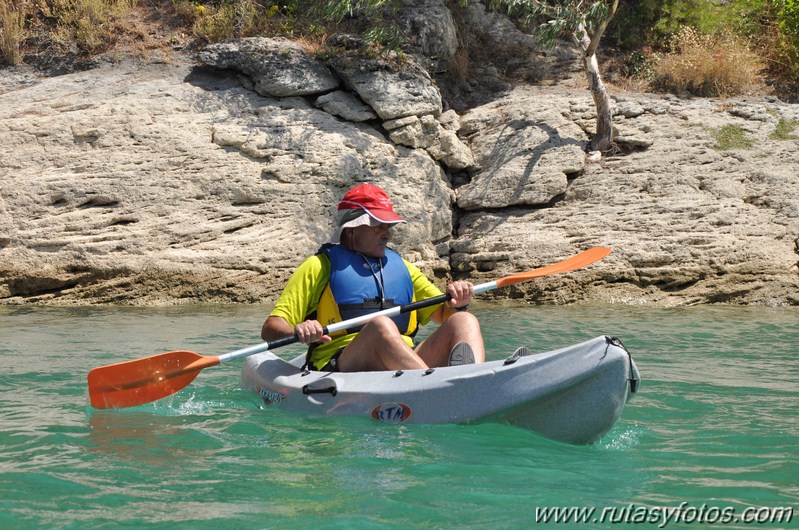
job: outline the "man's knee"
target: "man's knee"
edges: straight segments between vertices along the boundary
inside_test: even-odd
[[[479,328],[480,326],[479,321],[475,315],[471,313],[467,312],[457,312],[450,316],[447,322],[451,322],[451,325],[456,326],[462,328]]]
[[[369,329],[370,332],[385,337],[399,335],[400,333],[396,325],[391,318],[384,316],[380,316],[372,319],[366,325]],[[364,329],[366,332],[366,327]]]

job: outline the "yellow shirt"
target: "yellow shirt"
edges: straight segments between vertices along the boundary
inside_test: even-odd
[[[289,280],[269,316],[281,317],[292,327],[306,320],[316,310],[323,292],[329,280],[330,272],[330,262],[326,255],[314,255],[305,260],[295,271]],[[338,350],[346,346],[355,338],[356,334],[347,334],[335,338],[329,343],[321,343],[313,350],[312,363],[318,369],[324,367]],[[443,294],[416,266],[403,259],[409,270],[414,290],[414,301],[423,300]],[[429,323],[431,315],[440,305],[438,305],[417,310],[417,318],[420,326]],[[413,346],[411,337],[403,337],[411,348]]]

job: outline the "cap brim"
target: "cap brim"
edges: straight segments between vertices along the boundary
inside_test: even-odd
[[[392,211],[388,210],[376,210],[363,210],[371,217],[381,223],[390,224],[402,223],[406,223],[407,221]]]
[[[408,222],[391,211],[381,210],[372,210],[358,209],[360,210],[339,211],[339,223],[341,223],[334,234],[332,240],[333,243],[339,243],[341,234],[345,228],[352,228],[360,226],[377,226],[380,224],[391,224],[391,225]],[[361,212],[361,214],[342,223],[346,217],[352,215],[354,211]]]

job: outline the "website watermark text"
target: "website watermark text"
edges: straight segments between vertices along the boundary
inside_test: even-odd
[[[623,506],[595,507],[537,507],[535,511],[535,524],[638,524],[655,526],[662,529],[672,524],[720,525],[731,524],[781,524],[790,523],[793,519],[794,511],[793,507],[757,507],[737,508],[732,506],[692,505],[686,501],[676,506],[649,506],[630,504]]]

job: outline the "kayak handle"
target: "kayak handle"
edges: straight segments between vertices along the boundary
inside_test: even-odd
[[[323,394],[328,393],[332,395],[332,396],[336,396],[338,391],[336,386],[337,385],[333,384],[325,387],[314,388],[309,385],[304,385],[302,388],[302,393],[306,395],[319,394]]]

